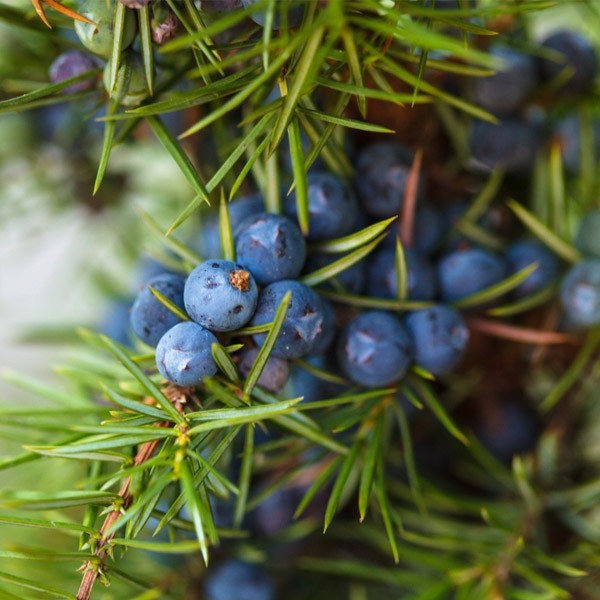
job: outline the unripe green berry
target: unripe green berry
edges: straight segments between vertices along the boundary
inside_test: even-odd
[[[142,61],[139,55],[132,53],[126,53],[121,56],[117,78],[117,82],[115,88],[111,91],[110,86],[111,61],[109,60],[104,68],[103,77],[104,86],[112,99],[120,92],[122,81],[123,91],[120,100],[120,104],[127,107],[132,107],[137,106],[149,96],[149,92]]]
[[[113,49],[115,4],[114,0],[88,0],[81,5],[78,12],[95,23],[95,26],[81,21],[75,21],[75,30],[82,44],[90,51],[105,57],[110,57]],[[126,11],[122,43],[122,49],[127,48],[133,41],[136,35],[137,27],[135,16],[132,11]]]

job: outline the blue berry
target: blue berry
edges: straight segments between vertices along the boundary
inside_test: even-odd
[[[432,255],[438,247],[444,232],[442,216],[438,210],[428,204],[420,203],[416,212],[415,217],[412,248],[424,255]]]
[[[303,496],[302,490],[298,488],[291,488],[288,487],[275,489],[249,514],[250,528],[260,535],[270,537],[276,535],[294,522],[294,513]]]
[[[135,273],[135,280],[140,287],[144,285],[152,279],[160,275],[179,275],[169,267],[151,256],[146,255],[143,256]]]
[[[242,7],[242,0],[201,0],[200,6],[203,11],[210,12],[227,12],[231,11],[236,10]]]
[[[291,301],[282,328],[273,348],[272,355],[288,359],[297,358],[310,353],[322,330],[323,318],[323,309],[321,299],[311,288],[297,281],[289,280],[275,282],[265,287],[260,293],[257,308],[250,325],[254,326],[272,322],[279,307],[286,293],[291,291]],[[262,346],[268,334],[255,334],[254,339],[258,345]]]
[[[73,50],[74,51],[68,51],[58,56],[52,64],[50,68],[50,78],[53,83],[58,83],[70,78],[80,75],[96,67],[96,64],[93,58],[85,53]],[[64,91],[68,93],[73,93],[95,88],[95,79],[91,78],[67,87]]]
[[[513,292],[516,297],[523,297],[535,293],[554,281],[558,274],[559,264],[558,257],[541,243],[536,240],[524,239],[511,244],[506,252],[508,271],[507,275],[512,275],[534,263],[538,263],[537,269],[530,274]]]
[[[414,353],[410,337],[406,329],[399,319],[391,314],[380,311],[368,311],[360,315],[350,322],[343,331],[338,342],[337,351],[338,360],[344,374],[355,383],[369,387],[376,387],[390,385],[403,377],[411,363]]]
[[[230,331],[240,328],[248,322],[254,313],[258,297],[258,290],[254,279],[250,273],[240,265],[231,261],[219,259],[206,260],[195,268],[189,276],[186,282],[184,292],[184,302],[187,312],[193,320],[204,327],[213,331]]]
[[[153,294],[148,286],[151,286],[170,300],[184,311],[183,292],[186,278],[180,276],[166,274],[151,278],[138,294],[131,310],[131,326],[136,336],[145,343],[151,346],[156,346],[161,337],[171,328],[182,320],[162,304]]]
[[[221,564],[215,569],[209,570],[204,585],[204,600],[275,600],[275,588],[267,573],[262,567],[239,560],[230,560]]]
[[[309,403],[339,396],[343,392],[345,388],[339,384],[324,380],[305,369],[300,366],[293,365],[291,369],[287,385],[285,391],[285,397],[292,398],[303,397],[303,402]],[[324,354],[305,356],[303,360],[311,365],[327,372],[331,372],[332,366],[329,362]]]
[[[289,366],[287,361],[270,355],[258,380],[258,385],[267,390],[274,393],[278,393],[282,390],[286,383],[289,375]],[[259,349],[255,347],[246,347],[240,351],[238,366],[239,370],[244,377],[247,377],[251,370],[259,353]]]
[[[577,326],[590,327],[600,323],[600,259],[591,258],[583,260],[572,267],[564,278],[561,287],[561,299],[564,311],[571,322]]]
[[[360,294],[363,290],[365,286],[367,266],[366,260],[361,260],[338,274],[334,279],[340,283],[346,291],[355,294]],[[310,254],[306,261],[305,268],[305,273],[310,273],[326,266],[339,259],[339,256],[328,254]]]
[[[524,406],[512,401],[496,405],[493,411],[483,415],[474,429],[477,436],[485,448],[500,461],[508,463],[516,455],[523,454],[534,448],[538,437],[539,427],[534,414]]]
[[[368,295],[381,298],[397,298],[396,249],[384,248],[373,253],[368,266],[366,291]],[[408,299],[413,300],[419,300],[426,301],[434,298],[437,289],[435,270],[427,258],[412,248],[405,248],[405,255],[408,272]]]
[[[86,0],[77,9],[81,15],[91,20],[94,24],[86,23],[78,20],[74,22],[75,31],[81,42],[87,49],[94,53],[107,58],[111,56],[113,47],[114,29],[115,1],[93,0]],[[126,48],[133,42],[137,30],[136,19],[134,13],[126,10],[122,42],[122,49]]]
[[[461,315],[452,307],[441,305],[437,305],[426,309],[413,312],[408,315],[405,322],[414,343],[416,363],[435,375],[442,375],[450,372],[460,363],[466,350],[469,338],[469,331]]]
[[[361,206],[363,210],[374,217],[382,219],[398,215],[402,205],[408,174],[412,161],[412,154],[397,142],[378,142],[370,145],[360,152],[356,164],[356,179],[355,184]]]
[[[320,299],[321,303],[323,317],[320,331],[317,335],[311,349],[311,353],[316,354],[321,354],[327,351],[333,342],[336,332],[336,317],[333,305],[327,300],[321,297]]]
[[[509,114],[518,110],[537,85],[537,71],[535,59],[531,56],[505,46],[496,45],[489,49],[489,54],[500,59],[505,63],[505,67],[500,70],[493,76],[476,78],[474,82],[474,98],[476,103],[485,109],[496,114]]]
[[[582,125],[578,115],[569,115],[558,122],[554,130],[554,140],[557,141],[560,147],[565,170],[571,174],[576,174],[580,172],[581,168],[581,160],[582,146],[581,131]],[[591,133],[593,134],[593,147],[596,160],[600,159],[600,120],[595,119]]]
[[[125,346],[131,346],[132,342],[130,321],[131,301],[114,300],[107,308],[101,319],[98,327],[98,331]]]
[[[569,95],[576,95],[588,93],[593,86],[598,68],[598,63],[593,45],[579,33],[572,31],[558,31],[544,40],[541,46],[558,52],[562,56],[560,61],[547,58],[540,59],[540,71],[544,81],[551,81],[560,76],[565,68],[572,70],[573,74],[561,84],[560,91]]]
[[[161,375],[170,382],[179,386],[195,386],[200,384],[205,378],[213,376],[218,369],[212,355],[212,344],[217,342],[216,337],[209,331],[194,322],[188,321],[177,324],[167,331],[160,340],[156,349],[156,364]]]
[[[452,302],[479,292],[501,281],[506,275],[506,265],[503,258],[487,250],[479,248],[470,248],[454,251],[442,257],[437,266],[438,279],[443,300]]]
[[[234,233],[238,226],[245,218],[265,212],[264,201],[261,194],[256,193],[233,200],[228,205],[228,209],[231,229]],[[207,217],[202,224],[200,239],[198,241],[198,249],[201,254],[207,257],[217,257],[222,255],[219,221],[219,217],[213,214]]]
[[[306,243],[297,225],[288,218],[281,215],[263,213],[245,218],[238,226],[234,235],[237,260],[250,271],[259,285],[266,285],[279,280],[297,278],[301,271],[306,257]]]
[[[541,144],[541,137],[536,124],[514,119],[503,119],[500,123],[495,124],[484,121],[475,121],[471,129],[470,138],[471,153],[475,163],[475,167],[483,171],[490,171],[497,167],[505,169],[507,173],[523,174],[529,171],[533,166]]]
[[[324,172],[312,172],[307,175],[308,190],[309,228],[307,239],[311,241],[322,241],[342,236],[350,232],[354,223],[358,209],[356,198],[339,178],[332,174]],[[284,199],[284,212],[293,219],[297,220],[296,193],[294,192]]]
[[[281,26],[281,11],[285,10],[287,14],[287,24],[291,27],[297,27],[302,21],[304,5],[294,0],[279,0],[275,5],[275,11],[273,21],[273,29],[279,29]],[[265,26],[266,12],[262,11],[254,11],[249,15],[253,21],[261,26]],[[244,7],[248,8],[258,3],[264,3],[264,0],[241,0]]]
[[[594,258],[600,258],[600,210],[593,210],[584,215],[580,223],[576,238],[576,247],[585,255]]]

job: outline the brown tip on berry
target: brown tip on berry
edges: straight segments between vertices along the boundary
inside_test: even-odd
[[[238,269],[230,272],[229,277],[230,282],[233,287],[243,292],[249,290],[250,275],[247,270],[242,270]]]

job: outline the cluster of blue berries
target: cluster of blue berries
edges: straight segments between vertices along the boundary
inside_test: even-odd
[[[518,38],[513,47],[506,42],[492,45],[487,51],[502,62],[503,66],[493,77],[475,78],[471,85],[470,96],[474,103],[496,116],[499,122],[475,121],[471,127],[470,146],[474,167],[484,171],[499,167],[510,173],[524,176],[532,169],[546,139],[553,138],[562,146],[563,158],[566,169],[572,173],[579,171],[580,128],[577,116],[570,115],[556,119],[549,115],[554,105],[572,105],[592,92],[598,69],[598,59],[593,45],[582,34],[569,30],[558,30],[541,41],[536,56],[518,50]]]
[[[416,213],[414,245],[405,248],[409,301],[424,300],[430,303],[404,316],[375,308],[354,315],[326,299],[326,291],[337,288],[368,299],[397,297],[396,251],[388,245],[397,237],[391,230],[374,253],[315,290],[298,279],[332,260],[330,255],[319,253],[318,244],[350,234],[379,218],[400,212],[412,155],[399,144],[385,142],[368,145],[357,158],[357,185],[355,191],[329,172],[315,171],[308,174],[308,201],[309,227],[306,237],[301,233],[293,194],[283,200],[284,214],[267,213],[262,198],[255,194],[231,202],[228,216],[235,246],[236,262],[211,257],[199,265],[187,276],[166,273],[150,280],[140,292],[131,311],[132,330],[147,345],[155,346],[158,370],[169,381],[180,386],[195,386],[218,371],[210,348],[219,341],[236,337],[239,329],[271,324],[286,294],[291,294],[288,310],[260,383],[273,392],[282,390],[290,370],[287,361],[326,355],[350,382],[367,387],[381,387],[399,383],[413,363],[437,376],[447,374],[458,366],[467,348],[469,331],[462,314],[450,303],[501,281],[511,269],[520,270],[524,260],[517,244],[509,254],[510,268],[506,259],[480,248],[462,247],[441,253],[435,268],[431,257],[438,252],[442,213],[424,202]],[[209,215],[204,221],[197,245],[203,255],[219,256],[221,242],[218,218]],[[253,359],[269,334],[265,331],[251,332],[252,342],[243,337],[244,349],[235,357],[243,374],[249,372]],[[545,266],[537,270],[538,279],[531,277],[521,284],[525,294],[556,275],[550,252]],[[541,260],[536,254],[529,262]],[[524,245],[537,248],[532,241]]]
[[[260,193],[235,199],[227,207],[236,260],[222,260],[222,224],[216,213],[204,213],[200,233],[190,244],[206,259],[188,275],[165,273],[146,282],[131,310],[131,327],[140,340],[156,348],[157,369],[166,380],[180,386],[196,386],[219,372],[212,345],[236,343],[243,347],[232,355],[242,378],[250,373],[285,295],[291,296],[284,322],[257,384],[269,392],[310,402],[336,397],[355,386],[370,388],[398,386],[397,397],[410,417],[414,408],[400,390],[414,365],[441,379],[459,368],[476,333],[470,326],[470,313],[492,309],[503,299],[517,304],[560,285],[563,309],[569,322],[581,328],[600,323],[600,244],[596,243],[600,213],[590,213],[583,221],[575,244],[586,258],[569,270],[546,244],[504,225],[492,209],[476,220],[475,228],[501,243],[484,245],[462,231],[470,202],[430,197],[425,175],[417,178],[415,210],[411,218],[404,211],[414,154],[396,141],[371,141],[356,151],[348,148],[356,170],[353,186],[325,170],[320,161],[308,173],[308,228],[302,233],[296,193],[282,193],[281,214],[268,213]],[[477,79],[469,93],[476,103],[499,117],[499,126],[477,121],[471,127],[471,157],[475,172],[501,168],[510,176],[522,177],[531,168],[542,147],[543,129],[530,110],[541,85],[559,85],[559,97],[570,98],[588,93],[596,68],[588,58],[589,71],[567,89],[549,65],[506,46],[491,49],[509,68],[494,77]],[[540,431],[538,420],[525,403],[505,396],[475,410],[471,426],[478,439],[491,455],[503,463],[533,448]],[[253,597],[267,600],[276,596],[275,583],[260,565],[229,558],[207,573],[204,583],[205,597],[217,600],[228,598],[243,587]],[[312,288],[302,282],[303,277],[330,265],[337,257],[327,251],[327,241],[351,235],[371,225],[399,215],[372,253]],[[294,508],[303,496],[285,488],[269,495],[249,516],[243,527],[268,540],[292,523]],[[579,123],[571,117],[557,122],[552,133],[559,139],[566,172],[579,170],[580,156]],[[232,526],[232,506],[216,500],[212,508],[219,527]],[[558,51],[570,52],[569,35],[552,36],[543,45]],[[484,293],[516,277],[518,281],[490,298]],[[417,458],[428,468],[427,453],[416,447]],[[381,309],[399,301],[410,310]],[[335,382],[317,373],[334,373]],[[283,168],[289,170],[289,159],[283,158]],[[441,452],[449,461],[454,455]]]

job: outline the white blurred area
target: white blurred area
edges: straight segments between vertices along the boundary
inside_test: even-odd
[[[128,174],[127,191],[118,201],[98,212],[91,211],[86,204],[90,201],[93,178],[75,188],[66,153],[51,145],[35,148],[27,144],[28,135],[25,116],[0,114],[0,177],[0,370],[12,369],[32,378],[60,385],[59,377],[53,373],[52,366],[65,361],[67,349],[63,344],[24,342],[22,338],[40,326],[46,331],[62,329],[64,325],[93,327],[98,323],[111,298],[97,283],[97,272],[109,276],[113,287],[124,292],[130,290],[136,254],[157,241],[139,218],[137,206],[153,215],[166,228],[176,213],[193,197],[193,193],[168,154],[153,139],[145,139],[136,145],[136,152],[125,146],[114,149],[108,171]],[[0,378],[0,403],[4,404],[24,397],[23,393]],[[123,239],[132,247],[125,257]]]

